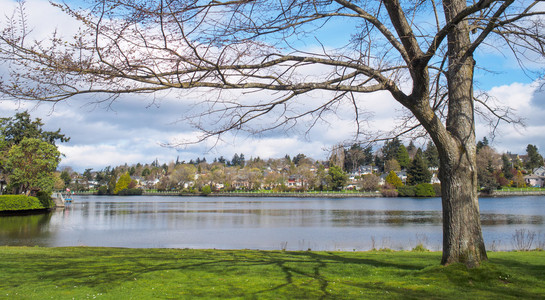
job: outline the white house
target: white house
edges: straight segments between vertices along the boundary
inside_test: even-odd
[[[527,185],[535,187],[545,187],[545,166],[540,166],[542,167],[536,168],[533,170],[532,174],[523,177]]]
[[[534,174],[530,175],[524,176],[524,179],[526,183],[528,186],[539,187],[545,187],[545,176],[538,176]]]

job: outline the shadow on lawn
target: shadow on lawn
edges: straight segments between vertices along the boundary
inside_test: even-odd
[[[36,277],[27,280],[46,280],[61,287],[86,286],[100,293],[105,293],[125,283],[145,278],[149,282],[161,282],[160,274],[173,271],[164,281],[176,282],[173,288],[190,290],[195,287],[204,297],[283,298],[353,298],[357,293],[366,298],[416,298],[437,299],[454,298],[448,289],[443,289],[436,281],[443,280],[462,290],[472,291],[476,288],[490,295],[532,298],[540,298],[536,293],[519,291],[516,286],[497,278],[497,274],[502,274],[501,269],[517,268],[522,272],[531,268],[533,276],[543,278],[541,266],[527,266],[519,262],[497,259],[492,260],[501,270],[468,271],[460,266],[438,267],[440,256],[430,258],[429,254],[413,254],[406,260],[397,258],[395,253],[362,254],[341,252],[300,252],[258,251],[143,249],[93,248],[49,248],[46,252],[28,248],[20,254],[0,257],[4,261],[17,261],[12,266],[16,273],[6,277],[0,286],[16,286],[21,283],[21,277],[30,274]],[[228,295],[210,294],[214,285],[220,285],[218,278],[233,278]],[[257,282],[243,283],[236,281],[237,277],[249,278]],[[426,288],[426,283],[431,283],[436,288]],[[378,269],[381,274],[376,277],[372,276]],[[404,281],[417,282],[413,285]],[[10,265],[4,262],[1,266]]]

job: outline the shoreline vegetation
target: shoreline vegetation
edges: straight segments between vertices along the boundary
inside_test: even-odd
[[[392,251],[387,249],[357,252],[229,250],[104,248],[100,247],[57,247],[53,248],[0,246],[0,298],[113,299],[147,298],[151,299],[192,298],[283,299],[478,299],[540,299],[545,293],[545,251],[505,252],[489,252],[489,259],[478,268],[468,269],[462,264],[440,266],[441,252],[431,252],[418,247],[410,251]]]
[[[197,196],[220,197],[298,197],[305,198],[314,197],[318,198],[322,197],[327,198],[362,197],[362,198],[375,197],[385,197],[380,191],[370,192],[348,191],[311,191],[299,192],[295,191],[289,192],[279,192],[267,190],[251,191],[240,191],[218,192],[205,193],[197,192],[164,191],[156,190],[143,190],[141,196]],[[545,196],[545,188],[507,188],[509,189],[496,190],[490,193],[480,193],[479,197],[529,196]],[[73,195],[98,195],[96,191],[90,190],[92,191],[74,191]],[[112,197],[117,195],[108,195]]]
[[[0,214],[8,214],[21,212],[24,213],[29,213],[46,212],[55,207],[55,204],[49,194],[45,193],[37,193],[39,194],[35,197],[23,195],[0,195]]]

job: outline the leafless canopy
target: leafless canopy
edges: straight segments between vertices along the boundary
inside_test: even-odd
[[[195,88],[212,89],[238,89],[250,92],[269,90],[267,96],[244,97],[237,99],[226,97],[208,97],[206,112],[192,119],[205,138],[244,128],[255,132],[293,125],[302,120],[314,122],[340,104],[352,106],[357,129],[366,119],[366,109],[361,105],[362,94],[386,91],[410,112],[402,122],[398,132],[409,132],[421,126],[422,118],[414,112],[424,107],[445,123],[449,101],[446,86],[445,74],[455,71],[456,64],[447,61],[447,34],[458,24],[468,21],[471,32],[471,44],[463,55],[470,58],[477,48],[485,43],[502,51],[512,51],[520,61],[542,59],[544,54],[543,18],[544,8],[540,1],[486,0],[468,1],[468,7],[450,17],[448,9],[451,1],[393,0],[386,1],[302,0],[175,1],[171,0],[103,0],[89,1],[85,7],[76,8],[67,3],[53,4],[80,22],[81,26],[77,34],[68,39],[56,33],[48,39],[32,42],[22,2],[1,35],[0,56],[9,62],[10,74],[3,76],[0,88],[5,97],[24,100],[59,101],[78,95],[98,95],[109,102],[124,94],[161,92]],[[487,97],[476,97],[482,112],[493,113],[495,120],[514,121],[506,107],[501,110],[485,101]],[[300,95],[326,90],[326,96],[307,98],[298,103]],[[275,115],[273,123],[258,125],[257,120],[264,115]]]

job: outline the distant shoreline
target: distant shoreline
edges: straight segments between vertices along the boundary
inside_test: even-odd
[[[543,191],[518,191],[514,192],[506,191],[495,191],[491,194],[480,194],[479,197],[498,197],[519,196],[545,196],[545,190],[541,190]]]
[[[190,193],[153,192],[144,192],[141,196],[168,196],[191,197],[199,196],[206,197],[241,197],[258,198],[263,197],[274,198],[272,197],[281,198],[368,198],[385,197],[380,192],[356,193],[340,193],[332,192],[310,193],[306,192],[300,193],[273,193],[231,192],[227,193],[223,192],[213,193],[206,195]],[[480,193],[478,197],[487,198],[501,197],[522,196],[545,196],[545,190],[541,191],[495,191],[491,194]],[[395,198],[404,198],[402,197],[392,197]]]
[[[355,192],[351,193],[335,192],[271,192],[264,193],[262,192],[216,192],[206,195],[198,193],[161,192],[146,192],[145,190],[142,196],[160,196],[197,197],[245,197],[256,198],[260,197],[295,198],[364,198],[385,197],[379,192],[365,192],[361,193]],[[538,191],[495,191],[490,194],[480,193],[478,197],[487,198],[501,197],[522,196],[545,196],[545,189]],[[82,192],[75,191],[73,195],[97,195],[96,193]],[[113,196],[111,195],[103,195],[106,196]]]

